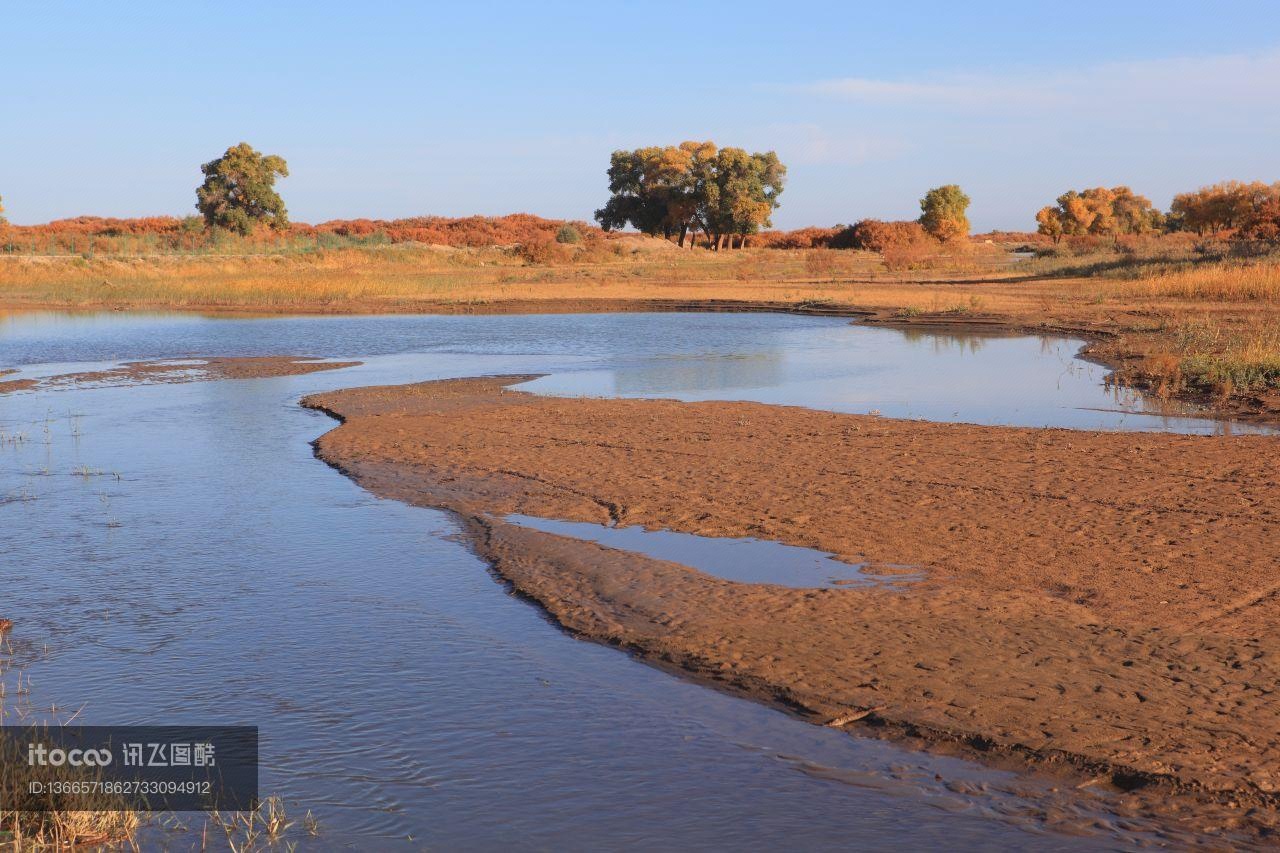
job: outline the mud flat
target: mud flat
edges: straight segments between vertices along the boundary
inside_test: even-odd
[[[359,365],[357,361],[328,361],[306,357],[280,356],[252,356],[154,360],[126,362],[117,367],[100,370],[75,372],[39,377],[0,379],[0,394],[23,391],[89,386],[155,384],[256,378],[298,375]],[[0,377],[11,375],[17,371],[0,371]]]
[[[1276,713],[1280,666],[1280,478],[1275,439],[1085,432],[900,421],[759,404],[547,398],[506,387],[530,377],[506,376],[345,390],[305,399],[343,422],[316,442],[316,454],[379,495],[454,511],[468,521],[477,549],[518,592],[536,601],[567,629],[794,711],[818,723],[1066,772],[1076,784],[1113,786],[1133,810],[1169,812],[1203,830],[1234,828],[1262,838],[1280,826],[1280,729]],[[728,581],[668,562],[503,522],[509,513],[731,537],[753,537],[830,552],[849,562],[916,566],[926,578],[903,589],[836,587],[808,589]]]
[[[21,390],[29,390],[37,386],[37,382],[33,379],[6,379],[5,377],[14,375],[18,371],[11,369],[2,369],[0,372],[0,393],[6,393]]]

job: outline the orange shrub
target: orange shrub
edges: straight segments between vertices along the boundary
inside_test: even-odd
[[[538,237],[554,238],[559,230],[570,224],[589,245],[606,239],[603,231],[586,223],[547,219],[527,214],[516,214],[499,217],[420,217],[391,220],[335,220],[315,225],[294,222],[280,232],[265,228],[248,236],[216,235],[206,230],[200,217],[181,218],[166,216],[126,219],[83,216],[30,226],[7,226],[0,235],[0,250],[42,254],[56,254],[92,252],[137,254],[158,251],[216,250],[226,252],[275,247],[331,247],[338,239],[364,242],[414,242],[462,247],[520,246]]]
[[[520,256],[529,264],[542,265],[560,263],[570,260],[574,251],[567,245],[559,242],[552,236],[542,233],[532,233],[526,241],[521,244],[518,251]]]
[[[805,270],[809,275],[820,278],[829,278],[834,274],[837,268],[835,253],[829,249],[815,249],[806,253],[804,263]]]
[[[995,230],[981,234],[975,234],[970,237],[975,242],[990,241],[994,243],[1003,243],[1036,246],[1047,246],[1052,245],[1052,239],[1047,235],[1032,231],[1006,231]]]
[[[1280,242],[1280,199],[1269,199],[1261,204],[1251,212],[1239,232],[1239,236],[1244,239],[1271,242]]]
[[[750,245],[763,248],[792,249],[814,249],[831,247],[832,240],[842,231],[841,227],[826,228],[816,227],[807,227],[790,231],[767,231],[750,237]]]
[[[917,221],[884,221],[872,219],[864,219],[852,226],[849,233],[849,238],[853,248],[882,252],[887,248],[932,239]]]
[[[884,221],[868,219],[856,223],[844,237],[853,248],[864,249],[880,253],[887,268],[894,270],[910,269],[931,259],[939,253],[942,245],[927,233],[919,223],[914,221]]]
[[[597,227],[580,222],[546,219],[528,214],[514,214],[500,217],[481,217],[449,218],[432,216],[390,220],[333,220],[314,226],[317,232],[356,237],[382,232],[393,243],[414,242],[461,247],[478,247],[524,245],[540,235],[552,238],[566,224],[571,224],[586,240],[603,239],[603,232]]]

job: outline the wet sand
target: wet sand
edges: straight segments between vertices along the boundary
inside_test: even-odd
[[[129,385],[174,383],[298,375],[359,365],[357,361],[323,361],[308,357],[278,356],[256,357],[218,357],[127,362],[118,367],[105,370],[75,372],[44,377],[0,380],[0,394],[18,391],[52,389],[91,385]],[[1,371],[2,376],[16,371]]]
[[[317,454],[379,495],[454,511],[468,521],[477,549],[500,575],[570,630],[802,714],[815,722],[1069,772],[1078,783],[1112,785],[1132,809],[1169,811],[1203,829],[1234,827],[1265,835],[1276,826],[1280,792],[1280,729],[1276,712],[1280,667],[1280,470],[1274,439],[1085,432],[899,421],[760,404],[545,398],[503,388],[525,377],[500,377],[332,392],[303,401],[344,421],[316,442]],[[904,590],[858,588],[803,589],[726,581],[678,565],[507,524],[498,517],[510,513],[668,529],[711,536],[754,537],[831,552],[849,561],[920,566],[927,579]]]

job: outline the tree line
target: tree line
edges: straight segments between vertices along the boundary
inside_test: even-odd
[[[1173,198],[1169,219],[1176,229],[1204,234],[1233,229],[1243,238],[1275,241],[1280,238],[1280,182],[1273,183],[1228,181],[1204,187],[1192,192],[1179,194]]]
[[[787,169],[774,151],[750,153],[743,148],[718,146],[712,141],[687,141],[679,144],[613,151],[607,171],[609,198],[594,216],[606,232],[630,226],[643,233],[676,241],[682,247],[699,241],[716,250],[745,246],[748,237],[769,227],[785,183]],[[1182,231],[1204,234],[1229,231],[1241,239],[1280,241],[1280,183],[1227,181],[1176,195],[1167,214],[1127,186],[1070,190],[1036,213],[1037,231],[1057,243],[1065,237],[1138,235]],[[180,223],[184,233],[201,226],[211,231],[248,235],[264,229],[285,233],[290,227],[287,209],[274,184],[289,175],[287,162],[278,155],[263,154],[243,141],[200,167],[205,179],[196,190],[196,207],[201,217]],[[887,223],[869,219],[847,228],[837,226],[825,242],[833,247],[871,248],[888,242],[918,241],[927,237],[942,243],[966,238],[970,227],[966,212],[971,200],[957,184],[931,188],[920,201],[921,215],[916,221]],[[440,218],[426,217],[392,222],[351,221],[349,230],[397,227],[404,238],[435,236]],[[6,223],[0,202],[0,227]]]
[[[610,197],[594,216],[606,232],[630,226],[645,234],[676,241],[682,247],[703,235],[707,246],[717,250],[745,246],[748,237],[771,225],[771,214],[778,206],[787,171],[775,152],[751,153],[736,147],[719,148],[713,141],[687,141],[679,144],[613,151],[607,173]],[[970,228],[966,210],[971,200],[958,185],[950,184],[931,189],[921,201],[922,214],[915,225],[931,238],[944,242],[966,237]],[[862,231],[884,233],[872,225]]]
[[[1280,238],[1280,182],[1274,183],[1229,181],[1178,194],[1173,199],[1168,213],[1161,213],[1146,197],[1136,194],[1128,187],[1097,187],[1080,191],[1071,190],[1058,197],[1056,205],[1043,207],[1035,216],[1038,233],[1048,236],[1056,243],[1066,236],[1121,236],[1186,231],[1204,234],[1231,230],[1241,239],[1274,241]]]

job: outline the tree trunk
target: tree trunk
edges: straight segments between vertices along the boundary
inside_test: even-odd
[[[681,226],[678,242],[678,246],[682,248],[685,246],[685,241],[688,230],[687,224]]]

